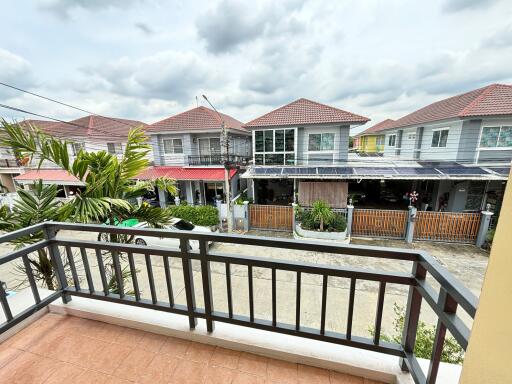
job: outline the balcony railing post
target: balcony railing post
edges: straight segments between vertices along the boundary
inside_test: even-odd
[[[416,340],[416,336],[419,320],[422,298],[421,294],[414,286],[410,286],[409,291],[406,312],[404,322],[404,327],[402,337],[402,343],[401,343],[405,353],[409,354],[413,354]],[[415,261],[413,265],[412,273],[417,280],[424,280],[426,276],[426,270],[419,262]],[[408,371],[408,367],[404,358],[400,358],[400,365],[403,371]]]
[[[188,239],[181,238],[180,241],[180,248],[182,255],[183,278],[184,278],[185,291],[187,304],[187,309],[189,320],[189,324],[191,329],[195,329],[197,322],[195,315],[196,304],[195,301],[194,285],[192,265],[191,259],[189,257],[189,251],[190,247]]]
[[[207,329],[208,332],[213,332],[214,328],[214,323],[212,319],[212,313],[214,310],[212,293],[211,278],[211,274],[210,263],[208,259],[208,242],[205,240],[199,240],[199,244],[201,261],[201,270],[203,290],[205,310]]]
[[[66,304],[71,301],[71,296],[63,292],[68,286],[67,280],[64,269],[62,259],[58,245],[52,241],[48,247],[48,251],[56,274],[60,291],[62,291],[62,300],[64,304]],[[57,231],[54,226],[50,224],[44,227],[44,235],[46,239],[50,241],[55,240],[56,235]]]

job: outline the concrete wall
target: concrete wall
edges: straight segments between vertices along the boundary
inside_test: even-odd
[[[505,193],[502,212],[496,231],[480,297],[477,311],[464,361],[460,383],[465,384],[498,383],[512,383],[512,370],[510,366],[510,345],[512,345],[512,304],[512,285],[510,281],[510,272],[512,268],[512,259],[510,255],[510,235],[512,231],[512,186],[509,184]]]

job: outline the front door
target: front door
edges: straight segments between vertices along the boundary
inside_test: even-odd
[[[218,195],[222,201],[223,199],[224,190],[223,187],[223,183],[219,182],[206,182],[204,183],[205,193],[205,200],[206,204],[214,205],[217,198]]]

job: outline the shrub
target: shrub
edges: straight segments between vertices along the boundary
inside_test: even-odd
[[[311,214],[314,219],[319,225],[320,231],[324,231],[331,222],[334,216],[334,214],[332,210],[327,203],[321,200],[318,200],[313,203],[313,207],[311,211]]]
[[[320,224],[315,220],[314,216],[311,211],[301,210],[300,214],[296,215],[296,219],[301,222],[302,228],[306,230],[320,230]],[[329,224],[324,225],[324,230],[332,232],[341,232],[345,231],[346,227],[346,220],[344,215],[340,213],[333,213],[333,216]]]
[[[172,216],[183,219],[190,222],[195,225],[204,226],[213,226],[219,224],[219,216],[217,208],[209,205],[203,206],[179,205],[181,206],[170,206],[167,208],[170,212]]]
[[[345,215],[340,213],[335,213],[333,218],[330,224],[329,223],[328,231],[330,227],[333,231],[339,232],[341,232],[345,231],[347,226],[346,221]]]
[[[424,321],[419,321],[417,330],[416,341],[414,352],[417,358],[431,359],[436,330],[435,326],[428,326]],[[447,336],[445,339],[444,345],[441,356],[441,361],[446,363],[455,364],[462,364],[464,359],[464,351],[463,349],[452,336]],[[380,336],[383,341],[401,343],[405,319],[405,309],[394,302],[394,311],[396,316],[393,325],[395,331],[395,335],[391,336],[384,334]],[[374,330],[372,327],[369,332],[374,336]]]

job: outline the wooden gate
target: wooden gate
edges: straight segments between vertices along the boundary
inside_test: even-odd
[[[481,213],[475,213],[439,212],[419,211],[417,213],[414,231],[414,240],[420,240],[443,241],[451,242],[474,243],[476,240],[481,218]]]
[[[405,238],[407,220],[409,211],[399,210],[358,209],[354,209],[353,215],[351,235],[354,236],[380,237],[391,238]]]
[[[292,231],[293,219],[293,208],[289,206],[265,205],[261,205],[249,204],[249,221],[251,229],[266,229],[286,231]]]

